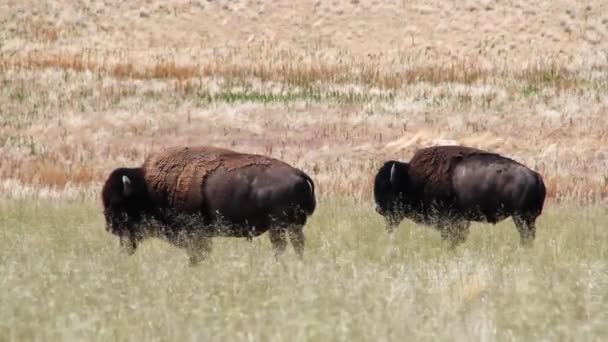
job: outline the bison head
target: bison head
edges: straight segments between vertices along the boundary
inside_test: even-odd
[[[386,218],[387,222],[386,230],[391,234],[399,224],[405,215],[405,210],[408,206],[407,199],[406,193],[409,183],[408,164],[395,161],[387,161],[379,170],[375,178],[374,187],[374,198],[377,212]]]
[[[135,224],[140,223],[144,217],[144,214],[152,208],[150,199],[143,175],[143,171],[139,168],[118,168],[111,173],[104,185],[102,192],[102,200],[104,208],[104,214],[106,222],[106,229],[113,234],[117,235],[122,238],[128,238],[133,239],[135,234],[134,229]]]

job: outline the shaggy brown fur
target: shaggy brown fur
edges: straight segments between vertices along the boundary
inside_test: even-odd
[[[438,199],[448,199],[453,195],[452,178],[452,170],[457,163],[468,156],[479,155],[487,155],[498,156],[497,154],[468,147],[462,146],[434,146],[418,150],[409,162],[409,173],[414,187],[423,187],[422,191],[426,194],[432,194]]]
[[[269,231],[269,236],[277,257],[285,250],[287,233],[298,255],[302,256],[304,248],[303,226],[316,207],[314,184],[311,178],[303,172],[279,160],[261,155],[245,154],[214,147],[197,146],[166,148],[147,157],[141,168],[130,169],[122,168],[113,171],[105,183],[102,198],[108,230],[119,237],[121,246],[132,255],[140,242],[151,236],[160,236],[188,251],[191,263],[195,264],[202,260],[211,250],[211,238],[216,236],[252,238]]]
[[[536,229],[535,221],[542,212],[546,191],[541,175],[522,164],[494,153],[462,146],[436,146],[418,150],[408,164],[392,160],[387,162],[379,169],[374,182],[374,197],[378,213],[387,219],[387,231],[392,232],[402,219],[407,218],[421,224],[434,226],[440,230],[443,238],[449,240],[452,247],[464,242],[468,233],[470,222],[486,222],[494,224],[511,216],[520,234],[522,245],[530,245],[534,238]]]
[[[196,146],[192,147],[171,147],[152,154],[145,160],[143,165],[144,175],[151,192],[156,196],[156,200],[164,207],[169,207],[182,212],[195,212],[203,206],[205,200],[202,196],[202,190],[206,178],[214,171],[219,168],[229,171],[254,165],[285,164],[278,160],[260,155],[244,154],[225,149],[206,146]]]

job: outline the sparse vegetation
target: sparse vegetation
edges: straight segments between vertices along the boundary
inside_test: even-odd
[[[330,63],[320,60],[298,63],[287,60],[279,60],[274,63],[264,63],[263,59],[244,63],[227,58],[218,58],[203,64],[182,64],[153,57],[147,57],[148,63],[142,63],[118,61],[112,64],[106,60],[120,60],[117,52],[107,52],[103,55],[87,54],[54,54],[48,55],[41,51],[34,51],[27,55],[15,54],[11,56],[0,56],[0,70],[34,71],[39,70],[69,70],[79,72],[91,72],[103,77],[145,80],[157,79],[184,80],[207,78],[222,78],[235,85],[253,79],[263,82],[277,82],[286,86],[307,88],[320,84],[350,84],[381,89],[400,89],[411,84],[425,83],[436,85],[451,83],[468,85],[488,83],[490,79],[503,78],[513,78],[518,81],[524,81],[537,86],[549,86],[557,89],[572,88],[584,82],[584,76],[554,64],[536,63],[521,70],[511,69],[501,69],[498,65],[488,68],[482,68],[474,61],[470,61],[430,64],[410,65],[403,71],[398,70],[402,66],[394,62],[383,64],[377,62],[350,60],[337,63]]]
[[[391,240],[385,232],[380,216],[369,210],[369,204],[343,200],[324,200],[305,230],[308,240],[305,260],[300,263],[291,248],[278,263],[273,258],[267,234],[249,242],[243,239],[214,239],[214,252],[206,262],[195,268],[189,267],[185,253],[160,240],[147,240],[132,258],[121,254],[116,239],[105,232],[96,199],[86,196],[72,200],[49,201],[30,197],[19,200],[1,199],[0,287],[7,290],[0,292],[0,340],[98,340],[173,339],[334,340],[354,341],[418,339],[517,340],[593,340],[608,333],[605,323],[608,318],[608,241],[605,210],[597,207],[553,207],[541,218],[535,247],[529,250],[520,248],[517,233],[510,220],[495,226],[475,225],[467,243],[454,253],[447,252],[436,231],[404,222]]]
[[[598,0],[581,5],[541,1],[447,3],[412,1],[267,2],[217,1],[159,1],[106,3],[51,1],[0,3],[0,233],[0,340],[138,340],[143,339],[282,340],[601,340],[607,338],[608,278],[605,206],[608,200],[608,30]],[[189,268],[183,253],[159,241],[148,242],[132,259],[119,255],[115,240],[104,231],[99,200],[100,184],[114,167],[139,165],[152,148],[181,144],[209,144],[278,157],[304,170],[315,179],[320,205],[307,229],[307,258],[299,264],[291,252],[280,264],[273,261],[266,236],[252,242],[219,238],[212,258],[198,269]],[[538,242],[532,250],[520,250],[512,223],[475,228],[465,247],[450,255],[432,230],[406,223],[391,241],[371,203],[372,176],[385,159],[407,160],[419,146],[456,143],[496,151],[520,161],[543,174],[548,193],[547,210],[540,220]]]
[[[592,202],[606,198],[608,191],[600,179],[605,173],[602,160],[594,157],[605,149],[601,142],[608,126],[604,95],[608,84],[584,70],[576,73],[548,64],[517,72],[484,73],[468,64],[458,64],[465,68],[424,67],[414,79],[394,73],[395,81],[389,81],[380,75],[357,74],[355,66],[334,69],[321,65],[308,69],[275,69],[266,72],[263,65],[248,69],[228,68],[180,67],[164,62],[148,69],[131,67],[117,75],[103,71],[117,69],[99,65],[94,56],[86,55],[64,62],[3,63],[5,72],[0,75],[5,86],[0,92],[3,103],[0,131],[5,160],[0,169],[0,177],[43,186],[64,186],[70,183],[96,186],[117,162],[139,163],[146,152],[156,144],[198,143],[223,145],[261,153],[271,151],[305,168],[316,166],[322,189],[329,193],[355,192],[357,196],[369,196],[369,176],[378,163],[389,157],[407,158],[415,148],[444,139],[494,150],[513,156],[543,172],[548,180],[552,199],[581,199]],[[28,136],[29,152],[14,143]],[[187,74],[184,70],[208,70],[203,73]],[[349,170],[345,177],[335,180],[342,170]],[[113,133],[117,130],[125,133],[118,139]],[[311,144],[315,149],[304,149],[302,145]],[[374,66],[365,70],[381,70]],[[597,103],[589,108],[589,100]],[[327,75],[323,70],[335,70]]]

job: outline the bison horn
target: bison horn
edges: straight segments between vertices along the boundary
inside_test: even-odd
[[[390,177],[390,183],[394,183],[396,178],[396,164],[393,164],[391,168]]]
[[[122,178],[123,188],[123,192],[125,196],[129,196],[131,194],[132,188],[131,181],[127,176],[123,175]]]

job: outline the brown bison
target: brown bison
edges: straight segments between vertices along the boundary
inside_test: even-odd
[[[211,250],[211,238],[216,236],[253,238],[269,231],[270,240],[277,257],[286,249],[286,233],[298,255],[302,257],[304,246],[303,226],[316,207],[314,184],[311,178],[303,172],[279,160],[260,155],[248,154],[212,147],[173,147],[151,154],[139,168],[119,168],[113,171],[104,184],[102,195],[107,230],[119,237],[121,246],[131,255],[142,240],[150,236],[160,237],[179,247],[186,249],[192,264],[200,263]]]
[[[535,221],[542,211],[546,193],[544,184],[541,176],[520,163],[497,154],[461,146],[437,146],[418,150],[409,163],[388,160],[379,170],[375,178],[374,189],[374,196],[377,212],[387,219],[387,231],[392,232],[404,217],[420,224],[435,226],[441,233],[442,238],[449,241],[452,248],[465,241],[469,231],[470,221],[487,222],[495,224],[511,215],[519,232],[522,245],[531,245],[535,236]]]

